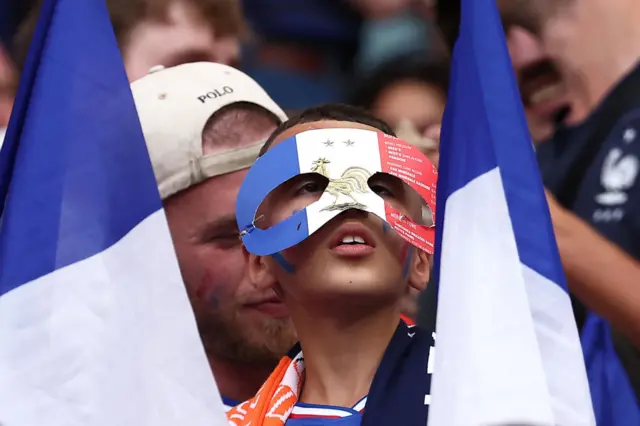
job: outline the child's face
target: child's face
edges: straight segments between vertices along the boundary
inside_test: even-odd
[[[349,295],[367,298],[376,296],[397,299],[409,291],[410,286],[422,291],[429,278],[430,259],[427,254],[415,248],[395,233],[387,223],[375,215],[359,210],[348,210],[337,216],[299,244],[275,255],[261,258],[251,255],[250,270],[258,281],[277,283],[285,302],[292,298],[299,302],[315,302]],[[301,210],[318,200],[327,185],[327,180],[317,175],[307,175],[297,177],[278,188],[268,196],[259,209],[260,222],[267,227],[284,220],[296,211]],[[384,175],[370,179],[370,187],[389,204],[415,220],[420,216],[423,203],[419,196],[400,181]],[[356,128],[377,131],[374,127],[352,122],[324,121],[298,125],[287,130],[274,141],[273,145],[307,130],[325,128]],[[365,244],[347,244],[356,240]]]

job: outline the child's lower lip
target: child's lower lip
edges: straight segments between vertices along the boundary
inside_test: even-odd
[[[341,256],[354,257],[358,257],[365,256],[370,254],[374,251],[373,247],[366,244],[342,244],[333,248],[332,251]]]

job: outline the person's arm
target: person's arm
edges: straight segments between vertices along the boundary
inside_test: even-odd
[[[548,201],[560,254],[570,289],[587,307],[607,320],[620,332],[624,334],[636,347],[640,349],[640,264],[617,246],[602,236],[587,223],[572,213],[560,206],[553,196],[547,192]]]

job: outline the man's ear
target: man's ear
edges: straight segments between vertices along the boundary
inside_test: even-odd
[[[277,280],[268,264],[267,258],[263,256],[258,256],[250,253],[243,247],[243,252],[247,260],[247,268],[248,276],[252,284],[257,288],[261,289],[268,288],[272,288],[277,284]]]
[[[419,291],[423,291],[425,289],[430,278],[431,265],[432,261],[432,256],[421,250],[417,249],[414,258],[410,274],[408,280],[411,287]]]

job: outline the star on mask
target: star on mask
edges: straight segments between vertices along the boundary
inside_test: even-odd
[[[353,146],[355,142],[350,140],[347,140],[343,142],[347,147]]]
[[[334,143],[333,141],[329,140],[322,142],[325,146],[326,147],[332,147]]]

